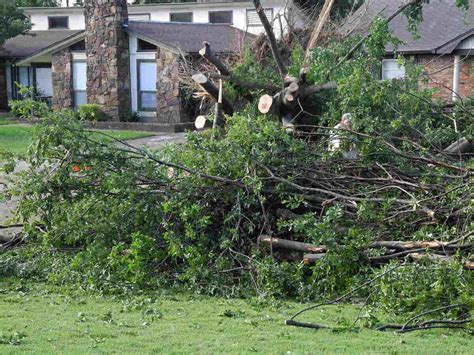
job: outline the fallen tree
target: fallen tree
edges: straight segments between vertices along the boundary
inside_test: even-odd
[[[418,90],[417,70],[408,70],[406,81],[381,82],[372,75],[380,63],[389,36],[386,22],[375,20],[370,46],[358,49],[331,75],[331,68],[342,59],[355,40],[330,45],[323,51],[313,50],[306,67],[295,65],[279,68],[291,71],[276,81],[262,83],[276,89],[259,101],[261,91],[243,111],[237,111],[218,79],[253,84],[242,80],[242,72],[258,74],[266,71],[255,62],[243,67],[220,67],[206,45],[202,54],[220,73],[195,74],[195,81],[211,95],[227,116],[214,121],[222,129],[201,133],[190,133],[186,143],[158,151],[140,149],[120,140],[114,140],[105,133],[89,134],[70,112],[54,113],[41,122],[30,159],[31,169],[21,174],[21,181],[12,193],[20,202],[18,218],[26,224],[29,239],[40,243],[26,244],[25,248],[43,246],[38,261],[41,278],[84,285],[94,289],[130,289],[181,285],[197,291],[230,296],[295,297],[301,299],[325,299],[346,293],[351,285],[364,284],[365,279],[375,279],[382,293],[359,288],[350,296],[366,298],[370,304],[398,314],[412,313],[449,304],[464,303],[472,290],[472,223],[473,169],[469,154],[459,154],[471,136],[473,119],[469,106],[463,106],[456,118],[459,122],[453,131],[452,119],[426,91]],[[347,112],[352,116],[352,127],[336,125]],[[304,126],[295,121],[303,114],[315,120]],[[319,104],[319,114],[309,113],[307,105],[314,101]],[[276,113],[278,123],[259,113],[258,109]],[[196,123],[201,129],[211,124],[203,114]],[[280,118],[291,128],[292,134],[281,128]],[[60,267],[49,258],[62,255]],[[337,139],[339,144],[333,149],[330,143]],[[255,87],[258,92],[262,87],[261,81]],[[350,158],[344,153],[357,152]],[[454,148],[445,149],[458,141]]]

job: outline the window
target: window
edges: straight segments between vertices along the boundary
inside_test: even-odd
[[[180,12],[176,13],[170,13],[170,22],[193,22],[193,13],[191,12]]]
[[[19,67],[12,67],[13,81],[12,89],[14,99],[20,99],[25,98],[18,93],[20,89],[17,84],[28,87],[31,86],[30,75],[30,67],[21,66]]]
[[[50,29],[67,29],[69,26],[69,17],[67,16],[59,16],[55,17],[48,17],[49,30]]]
[[[76,52],[84,52],[85,50],[85,40],[78,42],[70,46],[70,50]]]
[[[155,111],[157,107],[157,96],[156,91],[157,73],[156,62],[148,60],[137,60],[138,74],[138,107],[139,111]]]
[[[232,24],[233,22],[233,12],[231,11],[216,11],[212,12],[209,12],[209,23],[222,24]]]
[[[129,14],[129,21],[150,21],[151,18],[149,13],[146,13],[142,14]]]
[[[73,61],[73,101],[74,107],[78,107],[87,103],[87,95],[86,91],[87,79],[87,66],[85,61]]]
[[[405,78],[405,70],[404,66],[399,66],[396,59],[385,59],[383,60],[382,61],[382,80],[401,79]]]
[[[35,85],[38,93],[40,97],[53,97],[52,75],[52,71],[51,67],[35,67]]]
[[[246,14],[247,20],[247,26],[262,26],[262,24],[256,10],[248,9],[247,10]],[[265,14],[269,21],[271,22],[273,19],[273,9],[269,8],[271,9],[265,9]]]
[[[137,44],[137,50],[140,52],[156,52],[157,50],[157,49],[156,45],[150,43],[140,39],[138,39]]]

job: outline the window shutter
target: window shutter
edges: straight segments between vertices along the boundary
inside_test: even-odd
[[[257,10],[249,10],[251,9],[247,10],[247,26],[260,26],[262,25],[259,17],[256,11]],[[270,22],[273,20],[273,9],[265,9],[265,14],[267,18]]]

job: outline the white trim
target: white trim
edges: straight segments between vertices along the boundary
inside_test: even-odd
[[[461,58],[458,54],[454,56],[453,71],[453,82],[452,95],[452,99],[453,101],[457,101],[460,97],[460,92],[459,94],[460,86],[460,82],[461,62]]]

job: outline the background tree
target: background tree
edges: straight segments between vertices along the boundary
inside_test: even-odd
[[[15,2],[18,7],[55,7],[59,6],[59,1],[57,0],[16,0]]]
[[[4,44],[7,39],[14,37],[27,31],[31,28],[31,24],[29,20],[19,8],[16,4],[11,2],[11,0],[0,0],[0,46]]]

